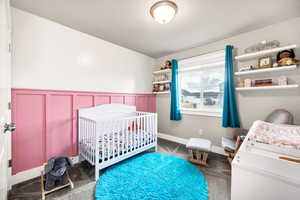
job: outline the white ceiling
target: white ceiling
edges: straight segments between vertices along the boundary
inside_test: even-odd
[[[137,51],[156,58],[185,49],[195,47],[256,29],[295,17],[300,16],[300,0],[173,0],[178,6],[178,14],[170,23],[165,25],[159,24],[152,19],[149,13],[149,9],[153,3],[159,0],[12,0],[12,6],[49,19],[85,33],[87,33],[111,42]]]

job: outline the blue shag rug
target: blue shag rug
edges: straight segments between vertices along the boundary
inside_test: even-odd
[[[100,177],[96,185],[96,190],[95,194],[96,200],[208,200],[208,186],[204,176],[195,166],[185,160],[178,158],[174,156],[156,153],[144,153],[117,164],[107,169]]]

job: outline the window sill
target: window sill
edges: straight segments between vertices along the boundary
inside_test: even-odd
[[[222,116],[222,112],[220,111],[221,112],[215,111],[207,111],[201,110],[203,111],[198,110],[182,109],[181,112],[181,114],[186,115],[198,115],[202,116],[217,117],[221,118]]]

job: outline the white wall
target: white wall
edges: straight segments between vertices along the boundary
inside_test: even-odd
[[[284,22],[276,24],[257,30],[239,35],[203,46],[190,49],[160,58],[156,61],[158,65],[162,64],[165,60],[174,58],[177,59],[182,59],[222,49],[228,44],[232,44],[237,49],[237,53],[241,54],[245,48],[263,40],[279,40],[282,45],[293,44],[298,44],[300,47],[300,18],[295,18]],[[222,135],[223,136],[232,136],[234,130],[230,129],[221,128],[221,118],[215,117],[188,115],[183,115],[183,119],[177,122],[169,120],[169,101],[169,95],[159,95],[157,101],[159,128],[159,132],[173,135],[184,138],[195,137],[201,137],[211,139],[215,145],[220,145]],[[255,91],[251,92],[237,93],[238,108],[239,110],[242,127],[249,128],[254,120],[260,119],[264,119],[273,109],[282,108],[286,109],[293,113],[297,124],[300,124],[300,88],[292,91],[271,91],[261,92]],[[300,70],[281,73],[280,74],[284,74],[290,78],[290,82],[300,84]],[[274,73],[259,77],[276,77],[278,74]],[[295,52],[298,58],[300,58],[300,52],[298,47]],[[203,135],[199,135],[199,129],[202,129]],[[255,59],[253,64],[257,64]],[[254,79],[255,75],[250,77]]]
[[[151,73],[155,60],[152,58],[136,52],[116,45],[100,39],[77,31],[45,19],[17,9],[13,9],[13,40],[14,50],[12,76],[12,88],[52,89],[88,91],[109,92],[138,93],[147,93],[151,92]],[[119,36],[122,37],[122,32]]]

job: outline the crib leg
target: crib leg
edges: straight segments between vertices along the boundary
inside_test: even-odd
[[[97,166],[95,164],[95,180],[96,182],[99,178],[99,170]]]

